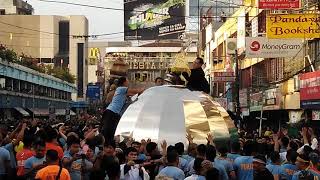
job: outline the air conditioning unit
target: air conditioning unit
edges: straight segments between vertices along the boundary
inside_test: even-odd
[[[237,49],[237,39],[235,38],[228,38],[226,44],[227,55],[228,54],[235,54]]]

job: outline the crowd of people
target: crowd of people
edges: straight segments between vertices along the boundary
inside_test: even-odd
[[[0,124],[0,180],[13,179],[66,180],[152,180],[251,180],[314,180],[320,178],[319,161],[318,131],[306,125],[300,126],[300,133],[288,133],[288,129],[283,128],[276,131],[268,128],[259,136],[257,132],[246,129],[239,129],[238,135],[239,139],[231,142],[227,141],[216,146],[213,134],[208,134],[206,144],[195,144],[191,135],[186,133],[186,141],[168,145],[164,139],[161,143],[153,142],[149,139],[136,141],[130,137],[114,136],[115,131],[121,115],[125,111],[128,100],[127,96],[141,93],[144,89],[133,89],[128,87],[128,80],[122,76],[110,89],[110,94],[105,98],[107,106],[101,118],[86,115],[80,120],[74,120],[63,122],[58,120],[52,121],[39,121],[35,119],[24,119],[12,128],[5,124]],[[207,92],[207,83],[203,82],[201,86],[196,86],[189,82],[197,82],[200,77],[204,78],[200,68],[203,64],[203,60],[197,58],[194,63],[194,69],[198,69],[196,73],[191,74],[188,84],[193,87],[192,89]],[[163,79],[157,78],[154,84],[159,85],[165,83]]]
[[[247,131],[239,131],[239,140],[235,142],[226,142],[227,146],[215,146],[213,137],[210,133],[207,138],[208,144],[194,144],[191,135],[187,136],[187,144],[180,142],[168,146],[165,140],[160,145],[150,140],[135,141],[129,137],[124,138],[119,136],[110,141],[105,139],[95,121],[87,121],[76,127],[71,124],[60,123],[53,125],[43,124],[36,120],[23,120],[14,130],[9,131],[3,124],[0,129],[0,179],[44,179],[79,180],[92,179],[129,180],[166,179],[181,180],[185,179],[190,180],[214,179],[221,180],[236,179],[240,180],[263,179],[287,180],[316,179],[320,177],[319,165],[318,137],[312,128],[305,126],[301,127],[301,134],[296,137],[289,136],[285,128],[276,133],[269,129],[264,132],[262,138]]]

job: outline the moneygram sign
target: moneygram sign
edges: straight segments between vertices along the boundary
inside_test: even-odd
[[[279,14],[275,14],[267,16],[267,23],[266,21],[267,26],[266,31],[267,29],[267,37],[270,38],[320,38],[320,30],[319,26],[320,22],[320,14],[285,14],[287,15]]]
[[[180,39],[185,31],[185,0],[156,0],[158,1],[150,0],[124,0],[124,34],[125,40],[144,40],[167,39]]]
[[[271,58],[292,57],[301,57],[303,54],[303,39],[268,39],[263,37],[259,37],[249,38],[250,37],[246,38],[246,57],[249,58]]]

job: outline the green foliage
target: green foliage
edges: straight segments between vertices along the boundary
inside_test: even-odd
[[[8,49],[4,46],[0,44],[0,58],[3,60],[14,63],[14,61],[15,63],[17,59],[17,55],[13,50],[9,49]]]
[[[75,83],[76,79],[74,75],[70,74],[69,70],[67,68],[57,67],[53,67],[49,65],[40,64],[38,63],[38,59],[22,54],[19,59],[17,55],[13,50],[9,49],[8,49],[4,46],[0,44],[0,57],[2,60],[21,65],[42,73],[47,73],[45,74],[51,75],[57,78],[70,83]]]
[[[54,68],[50,67],[49,69],[48,67],[48,72],[47,72],[48,74],[60,79],[61,79],[67,82],[71,83],[75,83],[76,78],[75,77],[75,76],[70,73],[67,68],[55,67]]]

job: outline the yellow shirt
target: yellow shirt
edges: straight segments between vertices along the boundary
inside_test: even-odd
[[[44,180],[56,180],[56,175],[57,177],[60,167],[57,165],[50,165],[44,168],[43,168],[37,172],[35,179]],[[60,175],[60,180],[71,180],[70,175],[67,169],[63,168]]]

